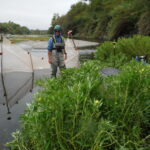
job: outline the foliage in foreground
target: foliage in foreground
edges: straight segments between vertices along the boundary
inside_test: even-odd
[[[80,68],[76,69],[68,69],[63,71],[61,77],[54,79],[49,79],[45,81],[39,81],[38,84],[44,89],[34,95],[34,102],[30,104],[25,114],[21,117],[22,123],[21,131],[18,131],[13,134],[14,140],[9,144],[12,150],[149,150],[150,148],[150,69],[150,65],[136,62],[135,60],[129,61],[132,55],[145,55],[150,53],[148,51],[150,47],[149,37],[136,36],[128,39],[119,39],[117,43],[114,45],[110,42],[103,43],[97,50],[96,55],[95,53],[96,60],[88,61],[82,64]],[[112,65],[119,67],[120,73],[114,76],[104,76],[100,71],[101,68],[113,66]],[[116,51],[116,55],[114,55],[114,48]]]
[[[15,139],[10,144],[12,150],[57,150],[129,150],[133,149],[148,150],[150,147],[150,135],[149,131],[150,127],[150,101],[149,103],[150,95],[149,96],[150,88],[150,69],[149,65],[145,65],[132,61],[128,64],[125,65],[120,68],[120,73],[115,76],[104,77],[100,72],[100,68],[107,66],[100,61],[94,60],[85,63],[78,69],[71,69],[65,70],[60,78],[56,79],[50,79],[44,82],[39,82],[39,85],[45,89],[38,93],[34,97],[35,101],[28,107],[28,109],[22,117],[22,129],[14,134]]]

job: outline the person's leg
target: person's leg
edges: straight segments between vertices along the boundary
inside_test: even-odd
[[[66,69],[66,66],[64,60],[64,56],[63,52],[60,52],[58,56],[59,56],[59,62],[58,65],[61,72],[62,69]]]
[[[52,67],[51,77],[56,77],[57,71],[58,63],[57,59],[58,60],[56,51],[52,51],[52,60],[51,69]]]
[[[54,63],[52,63],[51,66],[52,70],[51,75],[51,77],[56,77],[57,71],[57,65]]]

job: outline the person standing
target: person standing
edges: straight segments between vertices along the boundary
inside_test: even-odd
[[[48,60],[49,64],[51,64],[52,71],[51,75],[52,77],[56,77],[58,66],[60,70],[62,69],[66,69],[65,62],[63,61],[67,59],[67,54],[65,48],[65,42],[61,32],[62,30],[61,26],[60,25],[56,25],[54,28],[54,35],[49,39],[48,44]]]

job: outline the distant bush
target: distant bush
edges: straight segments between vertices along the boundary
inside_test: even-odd
[[[32,34],[39,35],[43,35],[47,34],[47,30],[37,30],[39,29],[35,30],[31,30],[24,26],[22,26],[13,22],[10,21],[5,23],[0,23],[0,35],[1,33],[4,34],[15,34],[22,35],[26,34],[24,35]]]
[[[24,26],[20,26],[20,25],[10,21],[7,23],[0,23],[0,33],[6,34],[10,33],[8,34],[30,34],[30,30],[26,27]]]
[[[106,64],[110,66],[114,65],[112,66],[117,67],[124,65],[127,61],[128,63],[128,59],[124,53],[122,53],[118,47],[118,45],[115,41],[114,43],[112,42],[107,42],[109,41],[105,42],[100,46],[97,49],[96,54],[95,52],[95,57],[96,59],[101,61],[102,63],[104,62],[108,63]]]
[[[103,61],[111,62],[115,60],[117,61],[121,60],[122,63],[124,63],[127,61],[125,60],[130,60],[136,56],[144,55],[147,56],[149,62],[150,58],[150,37],[146,36],[137,35],[131,38],[120,38],[115,44],[115,45],[111,42],[104,42],[102,45],[97,48],[97,52],[95,53],[95,57],[100,60]],[[115,50],[115,55],[114,53]],[[118,64],[119,66],[119,63]]]
[[[143,55],[148,56],[148,59],[150,59],[149,57],[150,55],[150,37],[146,36],[137,35],[137,36],[132,37],[134,38],[125,38],[119,39],[117,43],[118,43],[118,46],[121,51],[127,56],[130,57],[128,58],[134,57],[138,55]]]

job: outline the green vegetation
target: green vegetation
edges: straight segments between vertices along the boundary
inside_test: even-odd
[[[67,33],[67,31],[71,29],[73,30],[76,37],[85,38],[95,38],[101,40],[110,40],[125,36],[126,37],[136,34],[150,35],[150,1],[148,0],[85,0],[89,2],[89,4],[82,2],[84,1],[78,2],[79,3],[73,5],[66,15],[60,16],[56,13],[53,18],[52,23],[53,27],[56,24],[60,24],[64,27],[64,32]]]
[[[9,21],[8,23],[0,23],[0,33],[2,33],[7,34],[5,33],[14,34],[30,34],[30,30],[26,27],[24,26],[22,27],[18,24],[12,23],[14,22]]]
[[[150,148],[150,89],[150,65],[144,65],[143,63],[139,63],[134,60],[131,60],[132,51],[137,50],[134,54],[142,49],[144,54],[147,54],[147,49],[150,49],[150,37],[145,37],[135,36],[134,38],[126,39],[119,39],[115,46],[110,42],[106,42],[96,49],[95,60],[91,60],[84,63],[77,69],[70,69],[64,70],[59,78],[55,79],[50,79],[43,81],[38,81],[38,83],[43,89],[43,90],[35,94],[33,103],[29,105],[24,115],[21,116],[22,124],[21,131],[18,131],[13,134],[14,140],[9,144],[12,150],[149,150]],[[118,75],[105,77],[100,71],[101,68],[113,66],[114,58],[120,71]],[[118,53],[114,56],[111,52],[115,48]]]
[[[104,61],[108,63],[112,63],[115,59],[116,61],[118,60],[122,61],[122,65],[123,64],[128,60],[130,60],[136,56],[147,56],[147,61],[150,62],[150,38],[147,36],[146,36],[137,35],[132,38],[122,38],[118,39],[117,43],[108,42],[108,41],[104,43],[99,47],[98,48],[96,54],[96,58],[102,61]],[[116,64],[118,64],[119,65],[121,63],[116,62]],[[115,52],[115,57],[114,55]]]
[[[60,16],[58,14],[54,14],[52,21],[52,26],[47,30],[42,31],[40,30],[30,30],[26,27],[21,27],[21,26],[10,21],[7,23],[0,23],[0,33],[21,34],[41,34],[41,35],[49,33],[53,34],[53,28],[57,24],[62,25],[64,34],[67,34],[68,30],[73,30],[74,38],[87,39],[94,39],[103,41],[106,40],[112,40],[117,39],[120,37],[127,37],[131,36],[135,34],[150,35],[150,0],[81,0],[81,1],[71,6],[70,10],[68,11],[66,15]]]
[[[42,35],[47,34],[47,30],[31,30],[24,26],[20,26],[20,25],[10,21],[7,23],[0,23],[0,33],[7,34],[20,34],[18,35],[28,34],[26,35],[31,34]]]

